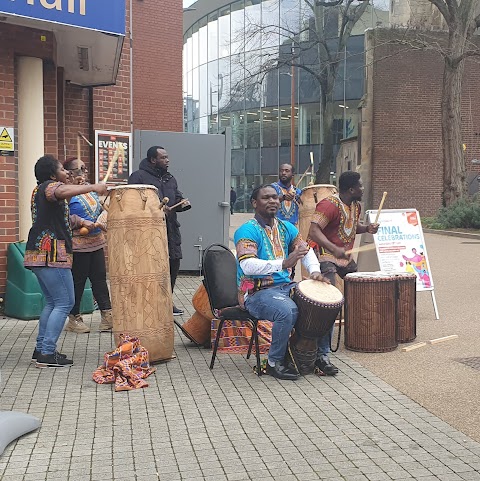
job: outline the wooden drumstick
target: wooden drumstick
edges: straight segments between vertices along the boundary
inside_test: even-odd
[[[308,172],[310,168],[310,165],[302,175],[298,182],[296,182],[296,185],[299,185],[305,176]]]
[[[376,248],[375,244],[367,244],[362,246],[348,250],[345,253],[348,255],[366,251],[368,251],[372,250]]]
[[[93,147],[93,145],[79,130],[78,132],[78,136],[82,138],[90,147]]]
[[[164,197],[160,202],[159,208],[162,209],[163,209],[165,205],[169,202],[169,198],[168,197]]]
[[[188,202],[188,199],[183,199],[183,200],[177,203],[170,207],[171,210],[176,209],[174,208],[178,207],[186,202]]]
[[[315,172],[314,171],[314,154],[311,150],[310,154],[311,172],[311,179],[309,185],[314,185]]]
[[[107,171],[102,181],[103,183],[107,183],[108,179],[110,176],[112,172],[114,165],[117,161],[120,155],[120,154],[124,152],[123,145],[121,142],[117,142],[117,147],[115,152],[108,166],[108,167]]]
[[[374,224],[377,224],[379,219],[380,214],[385,200],[387,195],[387,192],[385,191],[382,198],[378,209],[376,215],[375,219]]]
[[[80,136],[77,136],[77,159],[80,160],[81,160],[81,141]]]

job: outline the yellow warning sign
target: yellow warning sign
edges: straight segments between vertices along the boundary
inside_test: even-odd
[[[14,141],[14,130],[13,128],[5,127],[1,127],[0,125],[0,151],[5,151],[12,152],[15,150]]]

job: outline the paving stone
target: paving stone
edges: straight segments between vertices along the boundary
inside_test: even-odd
[[[59,342],[60,348],[74,355],[75,365],[67,372],[30,369],[29,357],[34,344],[36,323],[0,318],[0,352],[9,353],[0,359],[2,409],[17,409],[42,417],[42,428],[11,444],[0,459],[0,478],[4,481],[62,481],[71,479],[77,481],[159,481],[207,480],[212,481],[307,481],[321,479],[330,481],[439,480],[443,481],[480,480],[480,445],[454,429],[341,353],[332,355],[341,372],[334,378],[305,377],[294,383],[280,382],[268,376],[257,378],[252,373],[253,359],[246,361],[245,356],[220,354],[214,370],[209,370],[210,351],[191,346],[177,327],[175,334],[175,360],[155,366],[157,370],[149,379],[150,386],[143,390],[115,393],[111,385],[95,385],[90,374],[101,363],[103,353],[113,348],[112,336],[91,332],[87,337],[63,332]],[[179,277],[174,301],[191,313],[190,300],[199,283],[199,278]],[[99,314],[97,310],[87,321],[99,324]]]

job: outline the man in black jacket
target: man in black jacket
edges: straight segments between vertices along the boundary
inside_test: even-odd
[[[145,184],[157,187],[159,198],[169,197],[169,202],[165,208],[168,243],[172,294],[180,266],[180,261],[182,257],[181,244],[180,224],[177,220],[177,212],[185,211],[191,208],[190,202],[186,201],[174,209],[169,208],[184,199],[183,195],[178,189],[177,182],[173,175],[168,172],[169,160],[166,150],[160,146],[153,146],[148,149],[146,158],[141,161],[139,169],[131,174],[128,181],[129,184]],[[174,306],[173,311],[173,315],[182,315],[183,311]]]

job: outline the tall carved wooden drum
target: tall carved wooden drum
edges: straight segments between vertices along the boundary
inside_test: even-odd
[[[396,275],[397,289],[397,339],[399,343],[412,342],[416,337],[416,276],[413,274],[404,273]]]
[[[119,334],[124,333],[138,337],[142,345],[149,351],[149,361],[167,360],[172,358],[174,337],[172,296],[170,281],[168,249],[165,216],[161,209],[157,188],[147,185],[129,185],[112,188],[109,193],[108,224],[108,261],[113,313],[115,342],[119,341]]]
[[[330,284],[319,281],[311,280],[304,280],[297,284],[293,298],[298,308],[299,313],[295,328],[295,332],[290,341],[290,345],[292,354],[300,374],[307,374],[313,372],[317,349],[317,340],[330,331],[338,314],[343,306],[344,300],[342,293],[336,288]]]
[[[345,323],[345,347],[350,350],[364,352],[386,352],[394,350],[398,345],[397,339],[396,306],[396,280],[394,276],[377,272],[358,272],[360,273],[347,274],[344,279],[345,307],[344,311]]]

